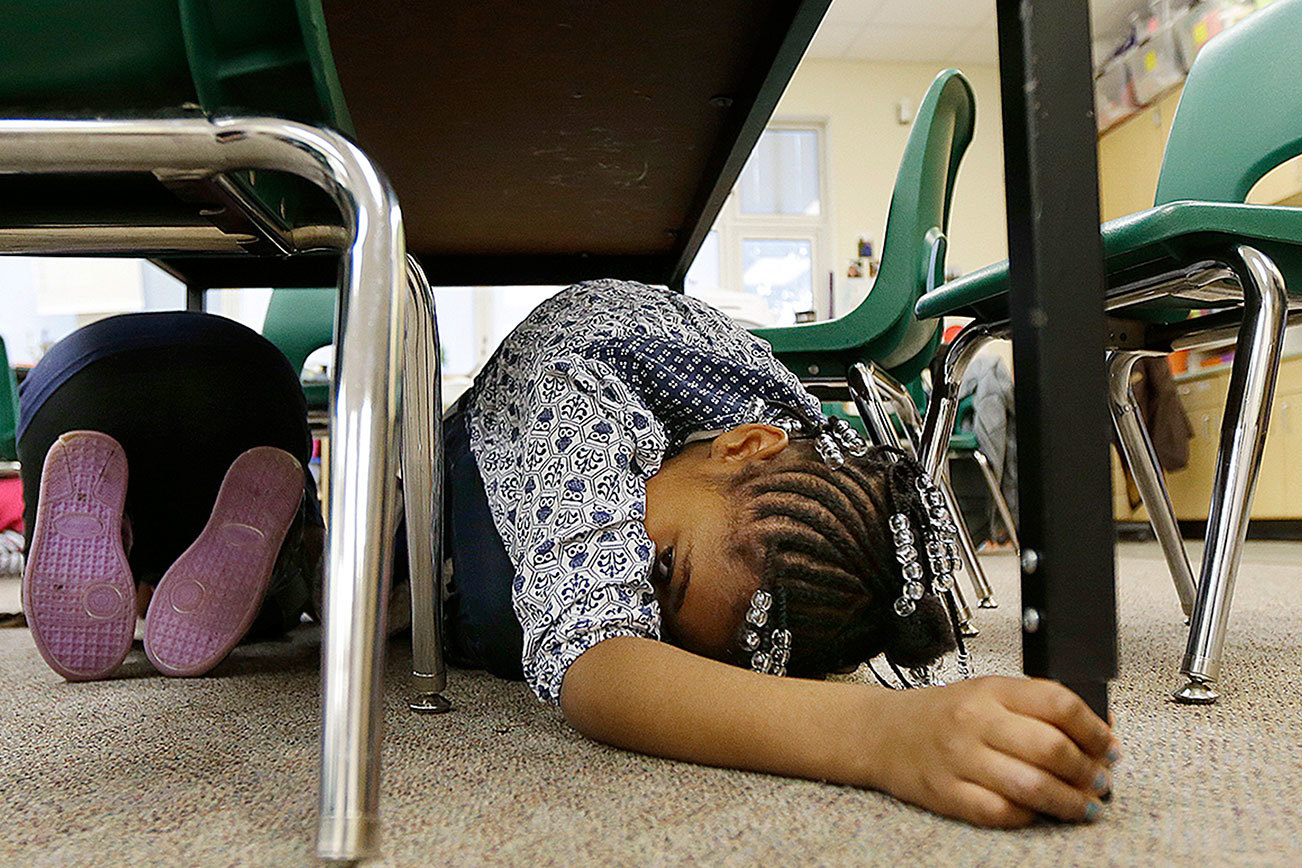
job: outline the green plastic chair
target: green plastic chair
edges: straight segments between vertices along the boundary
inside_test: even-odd
[[[14,372],[9,363],[5,341],[0,337],[0,461],[13,462],[18,460],[16,441],[18,418],[17,386]]]
[[[280,349],[300,377],[307,358],[313,351],[332,343],[337,292],[332,288],[284,288],[273,290],[261,333]],[[304,382],[302,386],[310,415],[328,409],[329,389],[326,383]]]
[[[1243,542],[1266,430],[1289,303],[1286,285],[1302,290],[1302,209],[1243,204],[1248,191],[1269,169],[1302,152],[1302,75],[1296,63],[1296,47],[1302,39],[1302,0],[1280,0],[1211,42],[1199,55],[1187,79],[1168,139],[1153,208],[1103,224],[1101,230],[1107,277],[1109,371],[1113,419],[1192,626],[1181,670],[1188,680],[1175,697],[1187,703],[1213,702],[1233,584]],[[1129,392],[1130,370],[1137,358],[1218,341],[1238,333],[1200,577],[1196,586],[1151,444]],[[955,407],[952,391],[977,346],[1008,331],[1008,265],[1004,261],[932,290],[917,303],[918,316],[968,315],[977,318],[953,343],[927,424],[928,461],[937,461],[941,446],[933,431],[949,431]],[[1190,312],[1221,308],[1222,312],[1192,316]]]
[[[931,84],[918,109],[893,190],[878,275],[867,297],[847,315],[828,321],[754,330],[770,343],[779,359],[805,382],[844,382],[849,368],[855,362],[872,362],[902,383],[911,382],[932,359],[940,343],[939,323],[917,319],[913,306],[923,294],[943,283],[950,207],[958,167],[974,133],[975,103],[972,88],[961,72],[951,69],[941,72]]]
[[[876,401],[878,390],[900,398],[892,402],[903,417],[914,413],[911,401],[906,404],[902,384],[913,381],[934,357],[942,337],[939,322],[917,319],[913,309],[917,299],[943,282],[947,244],[946,230],[958,167],[973,135],[976,102],[969,81],[955,68],[939,72],[923,97],[907,142],[891,200],[878,275],[867,297],[847,315],[828,321],[754,330],[755,334],[769,342],[776,356],[806,384],[824,397],[841,399],[858,390],[858,400]],[[965,526],[959,521],[959,538],[964,562],[982,608],[995,606],[993,593]],[[865,365],[876,386],[852,391],[847,382],[855,365]],[[942,471],[932,473],[957,515],[957,502]],[[960,592],[955,592],[963,626],[971,635],[970,611]],[[883,420],[871,439],[896,438],[899,433]],[[881,408],[880,419],[889,417],[889,409]]]
[[[36,0],[6,9],[0,32],[0,201],[4,202],[3,253],[143,256],[163,260],[194,287],[291,285],[337,273],[342,309],[332,431],[334,466],[325,609],[337,613],[324,628],[319,854],[327,858],[359,859],[372,845],[379,772],[379,685],[384,637],[382,594],[398,517],[393,489],[400,458],[404,463],[407,524],[432,531],[407,534],[413,581],[413,682],[423,697],[443,688],[444,672],[437,636],[436,576],[440,464],[430,458],[439,443],[437,397],[430,394],[429,359],[437,357],[431,296],[418,267],[406,259],[402,217],[392,188],[374,162],[351,141],[352,123],[342,98],[320,0],[125,0],[111,4]],[[400,392],[397,380],[403,377],[422,384]]]

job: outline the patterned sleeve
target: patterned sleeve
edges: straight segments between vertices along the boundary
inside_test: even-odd
[[[512,451],[517,471],[495,500],[504,508],[504,543],[515,569],[512,604],[524,631],[523,668],[526,681],[542,701],[558,704],[565,671],[585,650],[614,635],[659,638],[660,614],[649,579],[655,551],[642,523],[645,513],[645,479],[658,468],[660,458],[646,433],[658,423],[603,364],[571,356],[544,366],[527,404],[530,417],[520,419],[519,448]]]

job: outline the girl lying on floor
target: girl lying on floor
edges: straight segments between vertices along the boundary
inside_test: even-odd
[[[444,640],[453,663],[525,681],[541,700],[558,705],[571,725],[596,740],[658,756],[880,789],[926,808],[984,826],[1020,826],[1041,814],[1075,822],[1098,817],[1118,752],[1108,727],[1068,690],[1052,682],[994,677],[905,691],[822,678],[885,654],[890,665],[925,682],[929,664],[956,645],[945,591],[952,578],[951,520],[916,463],[890,450],[867,448],[844,423],[824,418],[819,404],[758,340],[698,300],[635,284],[601,280],[572,287],[540,305],[504,342],[446,419],[447,546],[452,562]],[[77,374],[30,379],[23,393],[23,467],[44,466],[25,590],[28,615],[40,649],[54,668],[72,679],[107,676],[130,648],[130,576],[118,529],[124,502],[134,540],[128,565],[148,583],[163,573],[146,614],[145,650],[165,674],[195,674],[216,665],[254,621],[289,624],[309,599],[301,578],[306,555],[275,557],[282,538],[299,539],[318,514],[294,514],[304,490],[305,426],[272,434],[274,418],[302,424],[302,397],[290,366],[266,352],[208,353],[206,359],[245,355],[258,372],[207,365],[188,382],[173,372],[188,340],[157,327],[149,339],[127,340],[151,317],[182,318],[217,343],[262,341],[240,326],[192,313],[115,318],[127,331],[70,337],[95,347]],[[112,362],[107,402],[57,398],[91,368]],[[266,431],[227,432],[223,419],[246,413]],[[281,390],[280,400],[226,394],[255,384]],[[71,357],[57,346],[41,364]],[[137,553],[148,543],[158,555],[148,563]],[[166,461],[165,484],[149,484]],[[75,428],[101,432],[57,436]]]

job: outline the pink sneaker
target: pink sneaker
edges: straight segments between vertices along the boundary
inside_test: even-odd
[[[292,455],[275,447],[256,447],[240,455],[227,471],[206,526],[194,543],[169,567],[152,596],[146,616],[144,646],[148,658],[159,671],[170,676],[196,676],[205,673],[222,660],[243,637],[259,612],[280,547],[303,498],[304,478],[302,467]]]
[[[136,616],[134,582],[122,543],[122,519],[127,487],[127,460],[121,445],[109,435],[92,431],[74,431],[62,435],[50,449],[44,462],[35,526],[23,581],[23,607],[37,647],[49,666],[72,682],[105,678],[120,664],[132,645]]]

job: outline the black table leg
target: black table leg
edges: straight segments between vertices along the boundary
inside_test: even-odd
[[[1021,516],[1024,671],[1059,680],[1079,693],[1106,720],[1108,681],[1117,668],[1113,522],[1111,513],[1108,410],[1104,354],[1104,276],[1099,226],[1096,138],[1093,105],[1088,4],[1080,0],[997,0],[1010,264],[1011,328],[1014,351]]]

